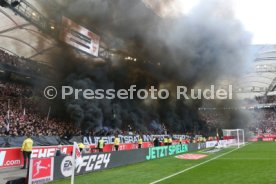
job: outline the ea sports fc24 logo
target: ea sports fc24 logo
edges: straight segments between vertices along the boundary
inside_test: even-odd
[[[76,173],[80,173],[89,172],[96,170],[100,170],[106,168],[108,165],[110,161],[111,153],[105,153],[107,154],[88,155],[82,156],[82,163],[78,165],[76,165]],[[64,157],[61,163],[61,174],[65,177],[67,177],[71,176],[72,172],[73,165],[72,162],[72,158],[71,156],[68,156]]]
[[[61,172],[64,177],[68,177],[71,176],[72,172],[72,168],[73,166],[72,162],[72,158],[71,156],[68,156],[64,157],[64,158],[61,163]]]

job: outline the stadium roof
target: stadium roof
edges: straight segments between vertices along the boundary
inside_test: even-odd
[[[45,34],[42,33],[38,28],[34,26],[23,18],[13,12],[10,8],[6,7],[0,7],[0,21],[1,19],[0,28],[0,49],[4,50],[15,55],[22,56],[26,58],[30,58],[34,60],[43,62],[47,62],[47,52],[54,48],[56,44],[55,40]],[[30,0],[29,3],[36,7],[38,11],[43,12],[39,7],[38,1]]]
[[[243,77],[238,83],[239,88],[238,95],[241,98],[253,98],[256,96],[262,96],[266,94],[271,94],[271,93],[274,88],[276,80],[276,45],[256,45],[252,47],[255,51],[254,66],[253,71],[243,76]]]
[[[8,7],[0,7],[0,48],[18,56],[23,56],[26,58],[30,58],[34,60],[47,63],[48,56],[58,48],[58,43],[51,37],[46,35],[30,22],[20,16],[15,14],[15,12]],[[110,0],[112,10],[103,16],[106,16],[104,20],[95,20],[98,16],[92,16],[93,22],[93,28],[98,28],[96,34],[100,34],[102,40],[103,33],[108,37],[106,40],[111,40],[112,44],[109,43],[114,50],[119,50],[125,52],[130,52],[123,46],[121,39],[124,40],[130,41],[137,32],[144,33],[147,26],[134,23],[137,18],[141,21],[146,20],[150,17],[154,19],[159,17],[150,9],[141,1],[131,0],[133,1],[127,1],[123,3],[117,3]],[[48,18],[46,11],[50,14],[59,10],[59,8],[63,7],[65,2],[68,3],[67,1],[62,1],[58,0],[54,1],[50,0],[21,0],[21,4],[23,2],[29,4],[45,17]],[[141,16],[132,15],[133,11],[139,12]],[[99,11],[103,14],[102,10],[107,10],[100,6],[98,11]],[[104,29],[112,31],[112,34],[108,33],[106,35]],[[114,13],[116,17],[117,22],[113,20]],[[125,17],[128,17],[129,21],[125,22]],[[31,16],[37,16],[34,12]],[[53,7],[49,10],[46,8]],[[92,26],[90,25],[82,25],[85,26]],[[74,3],[76,1],[70,1]]]

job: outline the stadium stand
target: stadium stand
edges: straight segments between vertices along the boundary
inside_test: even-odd
[[[73,128],[73,125],[69,125],[68,122],[52,118],[47,120],[47,115],[40,113],[38,109],[39,103],[33,98],[37,92],[30,86],[32,85],[17,83],[12,81],[8,79],[9,80],[0,80],[1,115],[0,120],[0,136],[22,136],[28,133],[32,133],[33,136],[52,136],[69,137],[86,134],[89,135],[95,135],[94,130],[88,130],[87,132],[83,133],[78,129]],[[3,65],[8,65],[22,71],[24,70],[29,74],[48,76],[44,74],[49,72],[51,68],[43,67],[37,62],[20,57],[12,55],[0,49],[0,63]],[[252,129],[262,130],[262,132],[275,132],[275,115],[274,110],[271,105],[271,108],[265,108],[250,110],[254,118],[254,122],[251,122],[249,129],[254,130]],[[269,92],[264,91],[271,89],[270,93],[273,92],[273,81],[271,77],[269,82],[266,81],[268,77],[264,77],[266,82],[261,82],[267,84],[267,87],[254,86],[253,83],[256,84],[256,81],[250,81],[253,86],[247,98],[243,99],[246,105],[256,105],[256,101],[259,104],[268,104],[276,102],[276,95],[264,95]],[[249,75],[271,75],[272,78],[275,74],[270,71],[274,69],[271,62],[273,51],[265,51],[265,54],[260,54],[256,60],[257,63],[254,74]],[[203,121],[205,121],[208,126],[210,131],[211,129],[215,130],[223,120],[222,115],[216,111],[209,110],[200,112]],[[117,133],[124,134],[128,134],[128,130],[111,130],[104,128],[95,134],[97,135],[113,135]],[[258,88],[264,90],[263,95],[257,95],[253,89]],[[244,95],[247,94],[244,87],[242,91],[237,91]],[[266,63],[267,58],[269,58],[270,66]],[[260,68],[264,69],[264,65],[266,65],[266,70],[261,70]],[[252,94],[256,95],[254,98],[250,98]],[[265,60],[264,63],[260,64],[261,60]],[[208,134],[205,132],[200,132],[203,134]],[[132,131],[139,134],[142,132],[136,132]],[[152,134],[157,133],[153,131]],[[192,133],[186,132],[188,134]]]
[[[36,61],[31,60],[23,57],[21,57],[7,53],[6,51],[0,49],[0,68],[7,71],[21,74],[22,76],[22,74],[29,77],[38,77],[49,78],[54,75],[53,68],[51,66],[40,63]]]
[[[0,136],[21,136],[25,135],[29,133],[34,136],[51,136],[70,137],[74,135],[79,135],[80,133],[79,129],[72,128],[73,125],[64,122],[57,119],[51,118],[47,121],[47,116],[41,114],[39,107],[40,101],[33,97],[33,88],[30,86],[9,81],[0,80],[0,99],[1,103],[0,108],[1,112],[0,117]]]
[[[43,57],[44,53],[55,47],[56,42],[49,38],[56,28],[53,19],[45,24],[46,32],[39,24],[45,20],[36,9],[30,6],[25,10],[33,9],[29,16],[33,17],[26,20],[20,17],[15,18],[9,15],[15,13],[10,10],[0,15],[0,18],[5,17],[3,24],[6,29],[1,31],[2,36],[1,40],[10,39],[8,45],[15,45],[14,41],[19,44],[19,49],[21,45],[25,45],[18,51],[22,53],[15,52],[12,48],[0,48],[0,131],[1,147],[13,147],[5,149],[18,149],[25,135],[31,135],[36,142],[36,146],[45,147],[34,153],[36,155],[50,153],[50,149],[55,150],[59,143],[58,150],[62,147],[71,146],[72,150],[72,143],[77,141],[77,139],[84,142],[84,137],[92,139],[96,142],[95,136],[131,135],[130,136],[149,134],[152,136],[155,134],[165,134],[166,139],[172,139],[173,134],[184,134],[185,138],[182,142],[187,144],[194,143],[195,150],[203,149],[206,145],[206,141],[213,141],[215,146],[219,144],[218,127],[222,127],[224,119],[223,114],[215,110],[203,110],[199,112],[204,125],[197,122],[192,122],[190,127],[184,130],[179,130],[179,132],[173,132],[163,124],[159,132],[146,126],[147,132],[142,132],[129,125],[126,127],[129,122],[123,122],[121,127],[104,127],[101,129],[88,129],[84,132],[70,121],[64,118],[51,116],[45,112],[45,104],[43,108],[43,103],[42,90],[32,87],[32,80],[49,80],[54,75],[58,75],[51,67],[50,63],[42,63],[36,58]],[[254,71],[247,73],[240,82],[236,91],[245,105],[239,108],[249,112],[253,121],[248,123],[248,128],[255,137],[257,135],[276,134],[276,115],[275,110],[276,96],[275,94],[276,82],[275,48],[264,52],[256,57],[254,67]],[[45,137],[58,137],[51,145],[37,139]],[[16,80],[10,76],[14,74],[26,79],[30,79],[29,82]],[[28,1],[9,1],[18,4],[13,6],[13,10],[20,9],[16,7],[20,2],[28,5]],[[29,43],[23,40],[18,39],[17,37],[27,37],[32,38]],[[35,37],[33,38],[34,33],[42,37],[38,44]],[[174,138],[173,143],[180,148],[179,142],[179,138]],[[127,57],[125,60],[134,60],[136,63],[136,58]],[[133,140],[131,147],[132,151],[136,148]],[[66,143],[60,142],[61,138],[68,140]],[[11,171],[8,170],[4,172],[14,173],[18,171],[15,170]],[[26,176],[25,172],[20,171],[19,175]],[[161,140],[159,145],[163,146],[165,141]],[[149,139],[147,148],[152,146]],[[112,152],[112,145],[110,149],[104,152]],[[85,147],[90,150],[92,144]],[[4,173],[1,173],[0,178],[4,178]],[[187,151],[188,145],[183,145],[187,147],[182,152]],[[1,153],[5,158],[6,151]],[[24,52],[27,48],[31,49],[27,52]],[[33,24],[39,27],[35,29]],[[8,143],[14,141],[14,145]],[[113,142],[110,137],[109,143]],[[43,35],[48,31],[48,35]],[[114,112],[113,117],[117,116]],[[75,139],[71,142],[70,138]],[[47,146],[52,147],[48,150]],[[234,110],[230,108],[226,110]],[[68,152],[68,155],[73,154]]]

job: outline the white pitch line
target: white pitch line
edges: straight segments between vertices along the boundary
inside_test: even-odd
[[[149,184],[155,184],[170,178],[185,172],[197,167],[207,163],[211,161],[221,157],[237,150],[238,149],[240,148],[237,148],[235,149],[220,155],[211,159],[210,159],[198,164],[183,170],[168,176],[152,182]]]

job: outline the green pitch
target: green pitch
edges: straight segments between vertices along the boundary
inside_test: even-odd
[[[239,149],[228,148],[217,153],[209,154],[209,156],[199,160],[184,160],[173,157],[169,157],[121,167],[92,173],[75,177],[75,184],[148,184],[153,182],[164,184],[180,184],[184,183],[191,184],[276,184],[276,142],[258,142],[256,143],[251,143]],[[70,184],[70,178],[54,182],[52,184]]]

